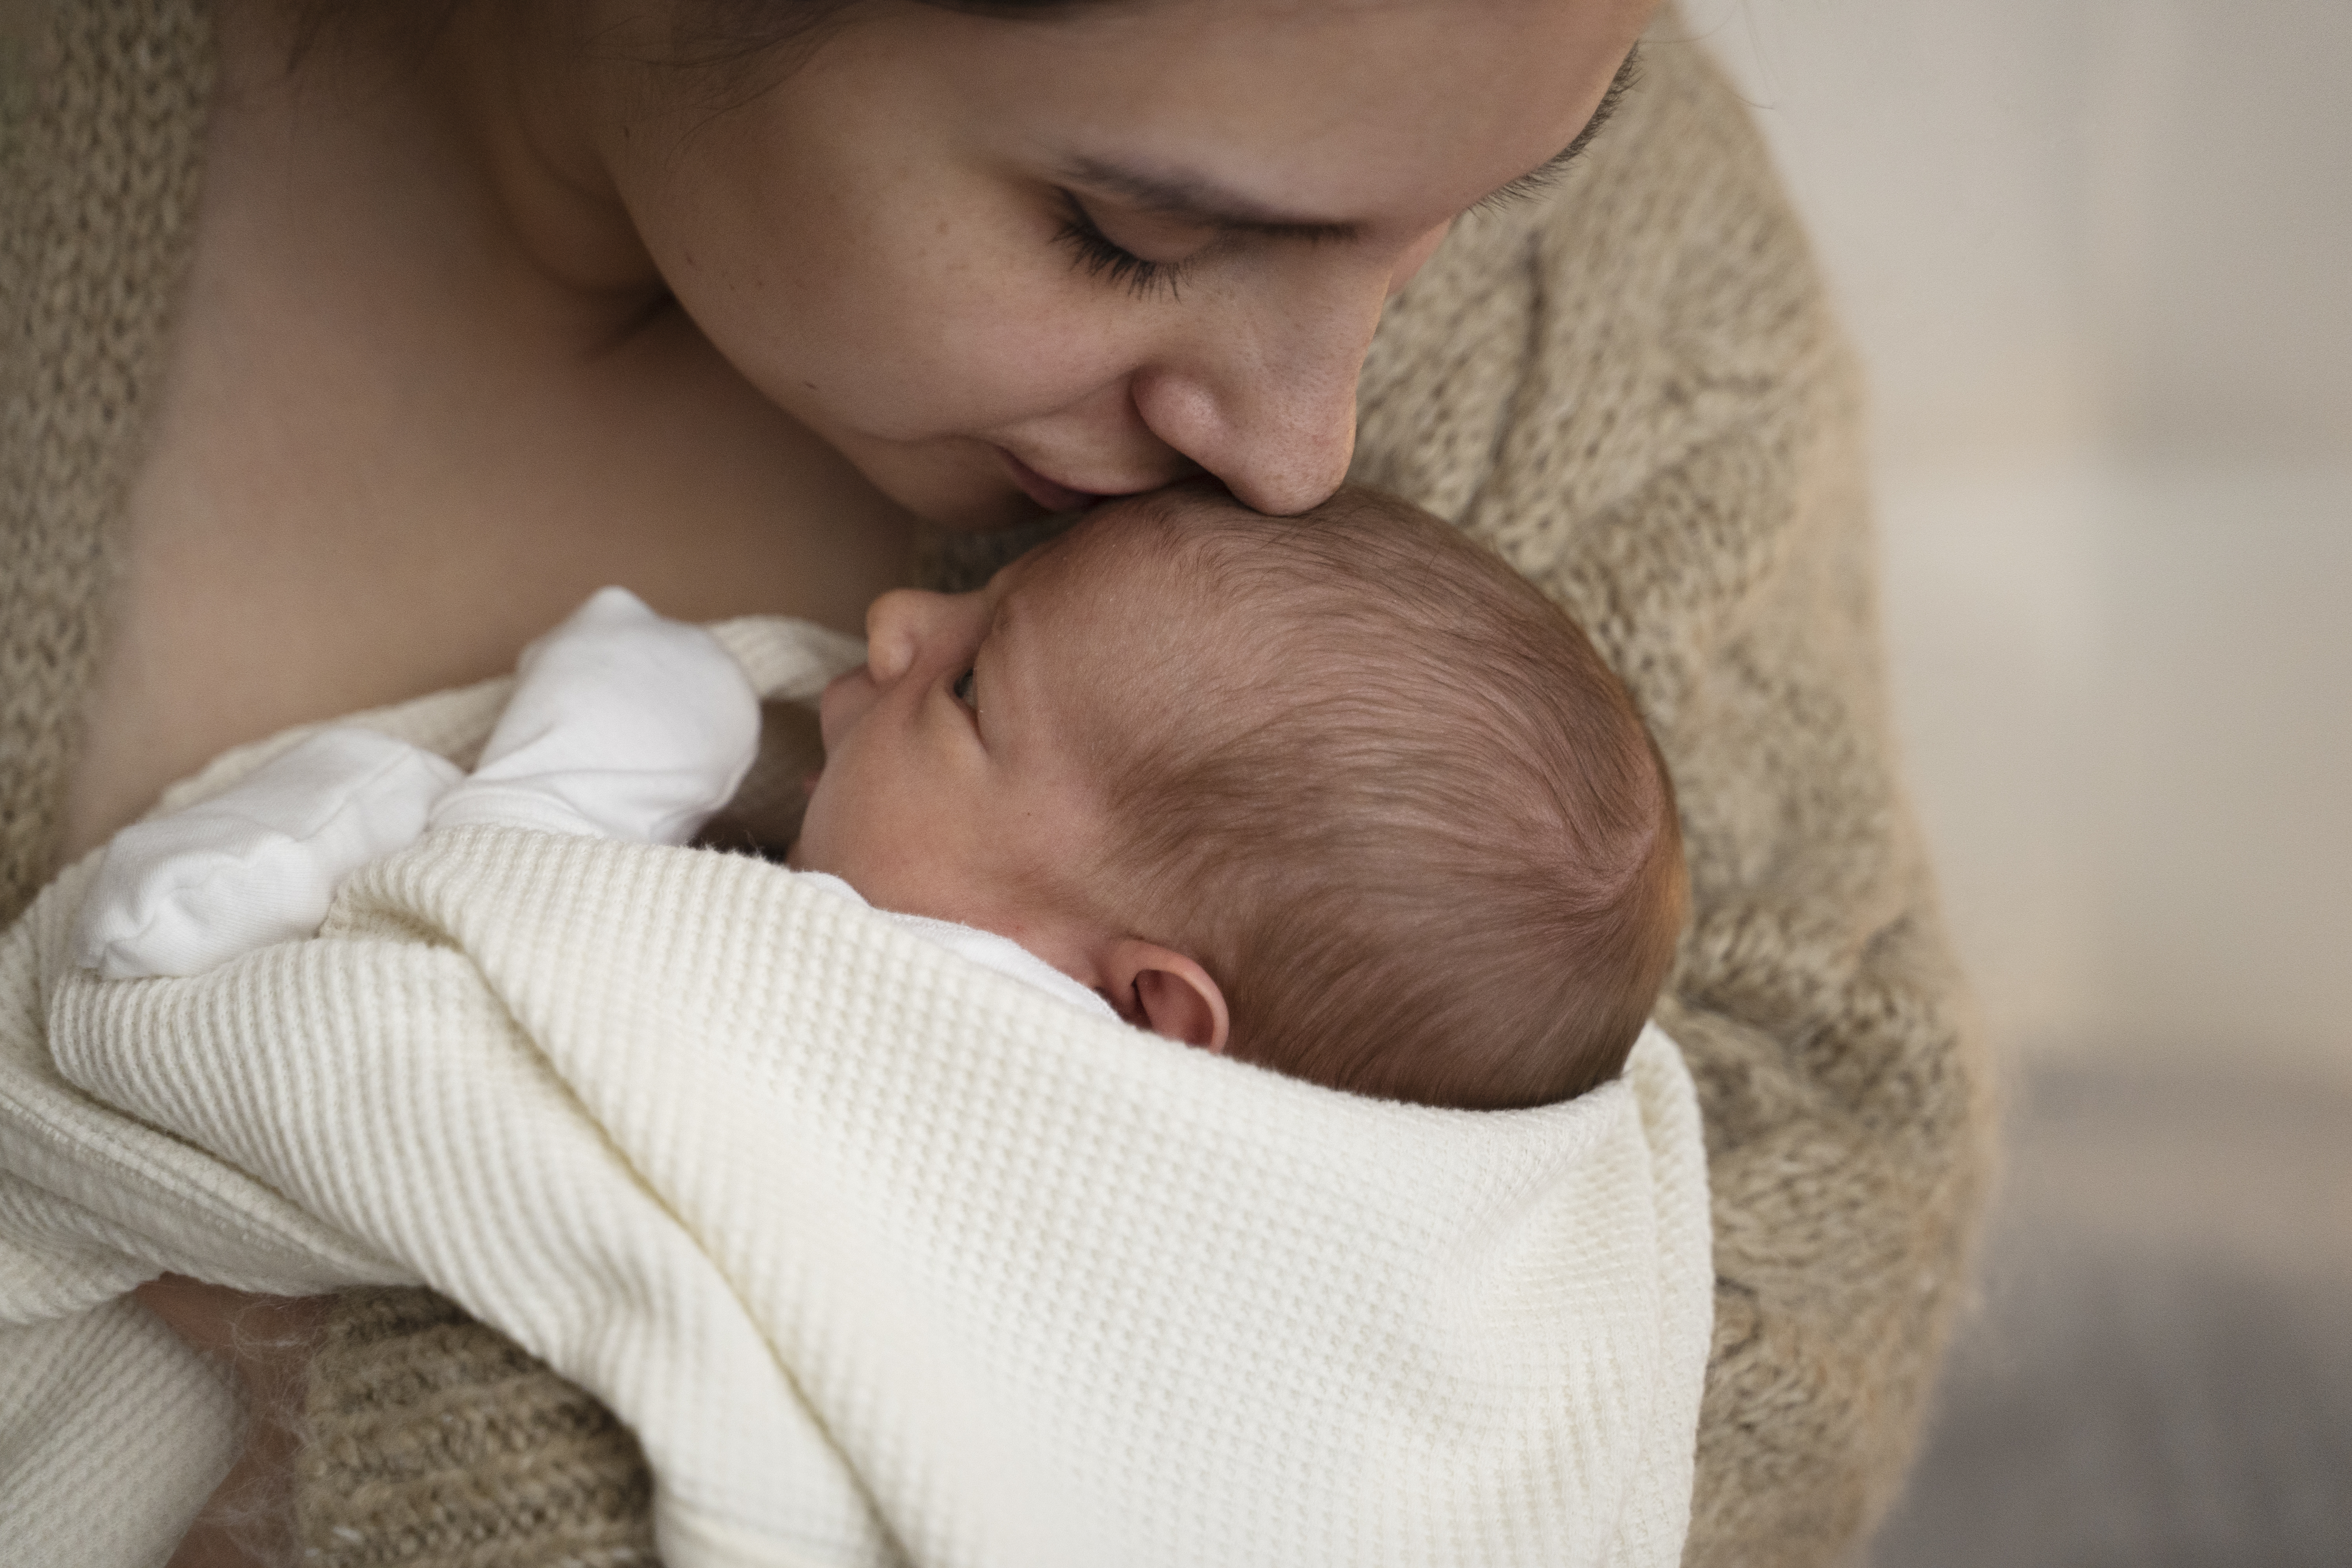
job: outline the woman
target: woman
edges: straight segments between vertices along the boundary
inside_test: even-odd
[[[1567,168],[1649,14],[1650,0],[1266,6],[1233,0],[1126,0],[1044,7],[682,1],[450,5],[429,30],[383,6],[60,1],[44,32],[7,194],[5,658],[6,910],[214,752],[282,727],[490,674],[593,586],[625,582],[674,616],[782,611],[856,627],[866,599],[907,574],[918,526],[992,531],[1205,469],[1262,510],[1298,511],[1355,471],[1457,520],[1579,613],[1645,703],[1685,794],[1698,912],[1663,1017],[1689,1052],[1708,1111],[1720,1285],[1691,1562],[1808,1563],[1836,1557],[1889,1500],[1948,1319],[1980,1173],[1981,1077],[1952,1023],[1954,985],[1886,755],[1848,370],[1793,227],[1723,86],[1688,48],[1664,45],[1583,169]],[[593,1405],[429,1297],[397,1295],[269,1310],[326,1332],[303,1396],[313,1435],[298,1485],[303,1542],[325,1562],[641,1560],[644,1490],[625,1439]],[[224,1343],[234,1300],[164,1281],[144,1298],[191,1340]],[[250,1358],[257,1386],[303,1385],[297,1354]]]

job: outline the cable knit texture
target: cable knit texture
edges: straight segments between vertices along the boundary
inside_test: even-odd
[[[364,1568],[636,1568],[655,1562],[651,1521],[652,1481],[634,1436],[589,1394],[549,1373],[543,1363],[430,1290],[357,1291],[344,1297],[311,1371],[311,1423],[320,1435],[301,1454],[299,1494],[310,1502],[299,1522],[311,1558]]]
[[[11,41],[17,78],[0,101],[0,910],[10,919],[50,871],[81,704],[96,667],[104,604],[115,573],[117,521],[140,447],[141,422],[166,353],[165,331],[188,255],[213,62],[207,17],[191,0],[60,6]]]
[[[1386,317],[1363,377],[1358,477],[1419,500],[1496,546],[1582,618],[1650,714],[1679,782],[1697,910],[1661,1015],[1696,1075],[1710,1155],[1717,1289],[1688,1564],[1828,1564],[1848,1555],[1897,1489],[1953,1311],[1989,1168],[1989,1086],[1895,770],[1882,688],[1855,374],[1798,228],[1735,94],[1667,17],[1647,50],[1647,79],[1578,172],[1541,203],[1466,219]],[[210,56],[202,11],[174,0],[81,0],[56,7],[32,46],[39,68],[1,146],[0,366],[0,915],[12,916],[50,868],[59,794],[104,607],[110,540],[184,252]],[[376,1294],[344,1303],[337,1330],[366,1321],[364,1358],[322,1357],[310,1398],[320,1445],[307,1478],[304,1528],[317,1563],[473,1562],[523,1565],[645,1560],[641,1474],[613,1430],[524,1414],[578,1408],[551,1376],[422,1298]],[[444,1447],[445,1428],[496,1434],[476,1447]]]

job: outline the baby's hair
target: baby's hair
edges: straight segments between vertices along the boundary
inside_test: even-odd
[[[1120,509],[1087,543],[1137,550],[1179,604],[1209,605],[1192,647],[1129,669],[1109,687],[1124,710],[1103,725],[1108,834],[1104,877],[1136,889],[1154,939],[1194,955],[1226,992],[1233,1055],[1307,1079],[1377,1097],[1476,1109],[1523,1107],[1569,1099],[1617,1075],[1657,997],[1688,898],[1670,775],[1630,695],[1572,621],[1498,558],[1416,507],[1374,492],[1349,489],[1304,517],[1267,519],[1215,492],[1190,487]]]

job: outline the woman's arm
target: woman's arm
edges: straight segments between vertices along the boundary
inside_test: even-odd
[[[1430,505],[1487,541],[1578,616],[1642,701],[1677,779],[1696,908],[1659,1018],[1683,1046],[1701,1094],[1709,1152],[1718,1293],[1686,1563],[1769,1568],[1843,1561],[1896,1494],[1957,1306],[1990,1165],[1990,1087],[1898,776],[1884,686],[1857,376],[1804,242],[1739,100],[1696,46],[1653,38],[1643,85],[1544,211],[1474,217],[1392,309],[1366,372],[1358,476]]]
[[[137,1289],[134,1297],[193,1349],[232,1364],[244,1386],[248,1426],[246,1448],[170,1559],[169,1568],[260,1568],[291,1560],[297,1552],[292,1525],[293,1484],[307,1367],[321,1334],[330,1301],[324,1298],[293,1299],[254,1296],[168,1273]]]
[[[229,1361],[244,1382],[249,1423],[247,1447],[175,1552],[168,1568],[275,1568],[283,1563],[446,1565],[496,1563],[592,1563],[609,1568],[656,1564],[650,1529],[651,1477],[635,1440],[597,1402],[439,1296],[424,1289],[371,1289],[303,1300],[256,1296],[169,1275],[139,1289],[136,1298],[194,1350]]]
[[[1616,647],[1647,668],[1685,816],[1696,914],[1658,1017],[1683,1047],[1698,1087],[1707,1132],[1717,1280],[1716,1333],[1702,1416],[1689,1564],[1812,1564],[1842,1560],[1891,1503],[1906,1470],[1948,1324],[1959,1300],[1988,1164],[1989,1079],[1937,912],[1932,882],[1895,779],[1878,673],[1871,565],[1857,492],[1833,477],[1859,466],[1835,432],[1853,429],[1852,410],[1829,407],[1794,427],[1726,435],[1661,475],[1541,580],[1562,599],[1602,615],[1633,598]],[[1721,540],[1698,604],[1634,566],[1666,539],[1698,532]],[[1766,527],[1741,546],[1717,501],[1743,490]]]

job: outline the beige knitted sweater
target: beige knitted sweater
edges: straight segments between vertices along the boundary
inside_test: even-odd
[[[1576,175],[1542,204],[1467,220],[1388,314],[1363,376],[1358,478],[1402,492],[1489,542],[1581,618],[1642,700],[1679,782],[1697,910],[1659,1016],[1688,1054],[1706,1121],[1716,1220],[1717,1323],[1700,1434],[1689,1564],[1828,1564],[1849,1553],[1898,1487],[1955,1306],[1988,1169],[1989,1088],[1894,765],[1881,677],[1854,373],[1803,241],[1738,100],[1696,46],[1654,40],[1645,82]],[[79,712],[105,627],[120,517],[187,255],[212,67],[208,17],[199,0],[11,0],[0,15],[0,919],[11,920],[51,869]],[[397,1291],[345,1300],[313,1370],[299,1511],[312,1562],[510,1568],[648,1562],[646,1475],[628,1436],[595,1404],[436,1298]]]

